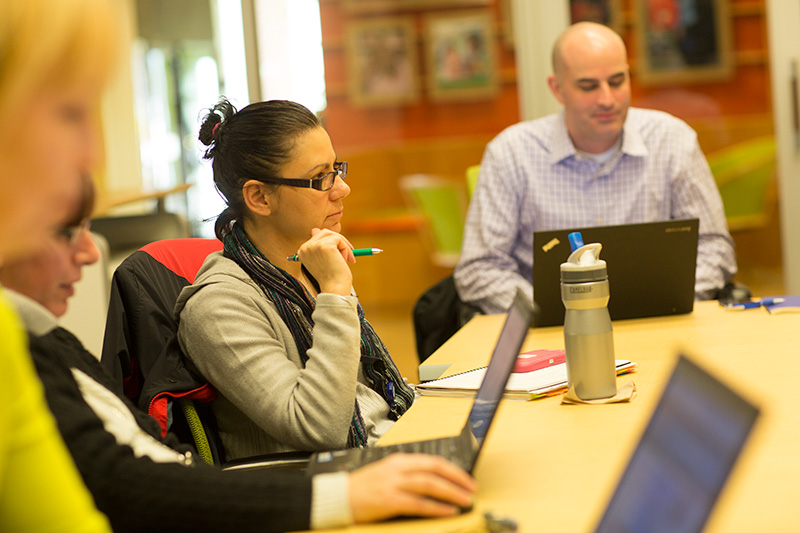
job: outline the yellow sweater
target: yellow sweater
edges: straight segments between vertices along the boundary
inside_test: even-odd
[[[25,343],[25,338],[19,322],[4,295],[0,291],[0,531],[51,532],[100,532],[111,531],[107,519],[95,508],[93,500],[84,485],[59,435],[54,420],[46,406],[41,385],[36,377]]]

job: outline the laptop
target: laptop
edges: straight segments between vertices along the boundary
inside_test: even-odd
[[[684,356],[680,356],[674,371],[597,528],[598,533],[632,531],[654,533],[685,533],[701,531],[759,414],[760,410]]]
[[[560,290],[560,265],[567,260],[571,252],[567,235],[576,231],[581,233],[585,243],[602,243],[600,258],[607,262],[610,296],[608,306],[610,317],[614,320],[690,313],[693,309],[698,236],[698,219],[688,219],[612,226],[603,226],[535,232],[533,236],[533,294],[538,307],[535,322],[536,327],[563,325],[565,313]]]
[[[471,410],[459,435],[380,447],[354,448],[336,451],[317,452],[311,456],[306,471],[308,475],[338,471],[350,471],[385,457],[394,452],[423,453],[443,456],[468,472],[472,472],[516,361],[533,320],[534,310],[529,298],[519,291],[515,297],[493,352],[484,378],[474,400]]]

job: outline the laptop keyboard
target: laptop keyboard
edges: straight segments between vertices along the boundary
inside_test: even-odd
[[[438,455],[446,458],[463,469],[468,470],[472,467],[472,450],[463,444],[467,440],[459,437],[448,437],[446,438],[404,443],[382,447],[369,447],[356,450],[351,449],[343,452],[323,452],[316,457],[316,461],[312,458],[312,471],[331,471],[351,471],[369,463],[374,462],[396,452],[409,453],[422,453],[432,455]]]
[[[364,464],[375,461],[396,452],[411,453],[419,453],[442,456],[453,462],[464,469],[470,468],[472,464],[466,464],[469,450],[464,450],[459,444],[464,440],[456,437],[412,442],[382,447],[376,447],[366,448],[362,451],[360,464]]]

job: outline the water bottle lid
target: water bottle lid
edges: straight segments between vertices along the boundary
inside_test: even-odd
[[[579,232],[573,232],[568,234],[568,240],[570,244],[571,250],[573,252],[578,249],[584,246],[584,242],[582,238],[582,234]]]
[[[596,281],[603,281],[607,279],[607,273],[606,262],[598,258],[602,245],[598,243],[591,243],[580,247],[573,251],[566,262],[561,264],[561,282],[574,283]]]

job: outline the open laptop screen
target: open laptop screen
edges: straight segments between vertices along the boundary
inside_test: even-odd
[[[645,531],[652,533],[684,533],[701,531],[759,413],[758,409],[682,355],[675,369],[597,529],[598,533]]]
[[[563,325],[565,313],[560,290],[560,265],[571,255],[567,234],[576,231],[581,232],[585,243],[602,243],[600,258],[607,262],[610,296],[608,307],[612,320],[690,313],[693,309],[699,221],[694,219],[645,223],[538,231],[533,234],[533,287],[534,299],[539,307],[535,320],[537,326]]]
[[[531,304],[522,292],[518,291],[515,298],[496,344],[484,377],[476,396],[468,418],[468,424],[479,448],[483,443],[517,358],[533,320],[533,308]]]

